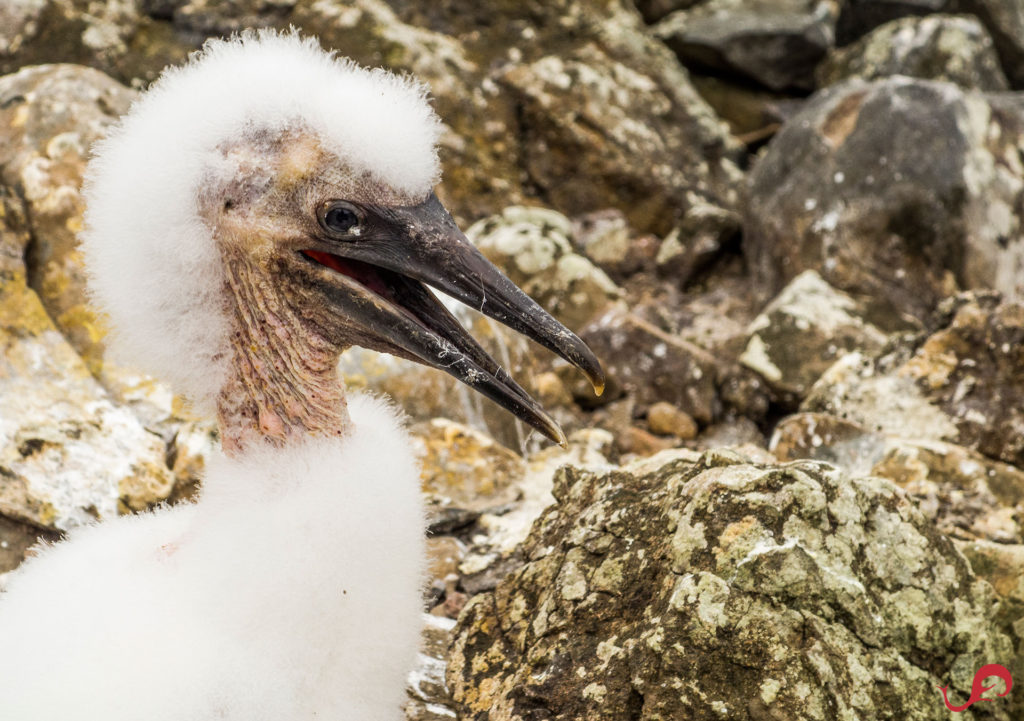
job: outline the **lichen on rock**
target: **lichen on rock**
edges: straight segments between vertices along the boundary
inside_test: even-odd
[[[719,453],[602,473],[562,468],[553,489],[558,503],[543,513],[520,550],[528,562],[488,593],[473,597],[459,621],[449,662],[448,681],[462,714],[491,721],[536,718],[567,719],[772,718],[779,714],[791,719],[934,718],[938,684],[968,695],[974,670],[995,658],[1010,662],[1012,642],[996,627],[994,591],[894,485],[872,477],[849,477],[827,464],[808,462],[771,466],[751,464],[733,452]],[[994,718],[1011,718],[1005,706],[990,709]]]

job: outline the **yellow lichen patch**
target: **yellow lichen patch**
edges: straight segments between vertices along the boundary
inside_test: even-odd
[[[155,464],[148,464],[141,467],[133,467],[131,474],[121,479],[118,485],[119,499],[119,512],[123,514],[148,509],[164,501],[169,497],[174,486],[174,477],[165,466],[159,466]]]

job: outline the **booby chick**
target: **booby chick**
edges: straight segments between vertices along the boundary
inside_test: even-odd
[[[147,721],[374,720],[399,718],[405,677],[417,648],[423,567],[423,520],[416,464],[396,413],[379,400],[346,397],[336,367],[341,350],[355,344],[438,367],[491,398],[556,441],[565,440],[556,424],[476,343],[426,287],[432,285],[537,340],[582,369],[600,387],[602,369],[584,344],[523,294],[472,248],[431,190],[439,175],[436,145],[441,126],[420,85],[380,70],[369,71],[323,52],[313,40],[267,32],[209,43],[185,67],[166,72],[99,147],[87,176],[87,226],[82,245],[95,299],[111,318],[113,351],[167,381],[219,420],[223,452],[210,461],[199,502],[82,528],[23,564],[0,599],[0,718],[12,721]]]

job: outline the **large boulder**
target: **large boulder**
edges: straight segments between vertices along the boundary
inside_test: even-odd
[[[794,279],[755,319],[749,329],[749,340],[740,361],[763,377],[782,399],[791,403],[803,397],[818,378],[841,356],[850,351],[859,350],[869,354],[880,349],[886,340],[886,334],[866,318],[868,312],[863,303],[830,286],[814,271],[806,271]]]
[[[710,0],[691,9],[672,13],[653,29],[688,67],[736,76],[776,91],[808,91],[815,87],[814,70],[834,43],[838,3],[820,0]]]
[[[949,685],[952,698],[968,698],[975,671],[986,662],[1012,665],[1013,646],[994,621],[998,609],[991,585],[974,577],[969,564],[900,491],[883,479],[847,476],[825,464],[806,462],[780,466],[756,466],[729,452],[711,452],[696,460],[688,453],[671,452],[634,467],[601,474],[565,467],[556,478],[554,493],[558,503],[544,512],[519,550],[528,563],[467,605],[455,630],[446,679],[464,717],[501,721],[526,718],[627,720],[686,719],[934,719],[942,706],[936,687]],[[1015,710],[1005,700],[970,711],[1009,720]]]
[[[922,17],[909,17],[886,23],[852,44],[832,52],[826,62],[819,66],[817,74],[821,85],[830,85],[852,77],[870,80],[897,75],[952,82],[963,87],[989,91],[1002,91],[1008,89],[1008,81],[1001,67],[991,36],[977,18],[966,16],[935,15]]]
[[[991,458],[1024,468],[1024,304],[1002,301],[997,293],[970,293],[946,301],[931,327],[932,333],[910,338],[874,359],[855,352],[844,357],[820,377],[802,406],[803,410],[830,413],[885,434],[906,438],[952,442],[976,450]]]
[[[893,314],[925,318],[939,301],[960,288],[994,287],[1011,294],[1019,293],[1024,262],[1020,210],[1024,205],[1024,115],[1020,99],[964,91],[950,84],[896,77],[870,83],[854,79],[820,92],[780,131],[750,175],[744,244],[758,289],[767,300],[802,270],[815,269],[832,285],[889,306]]]

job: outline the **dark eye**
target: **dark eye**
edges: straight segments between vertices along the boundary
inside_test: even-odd
[[[343,201],[331,201],[322,205],[318,214],[320,223],[324,230],[333,235],[351,235],[360,223],[361,215],[353,205]]]

